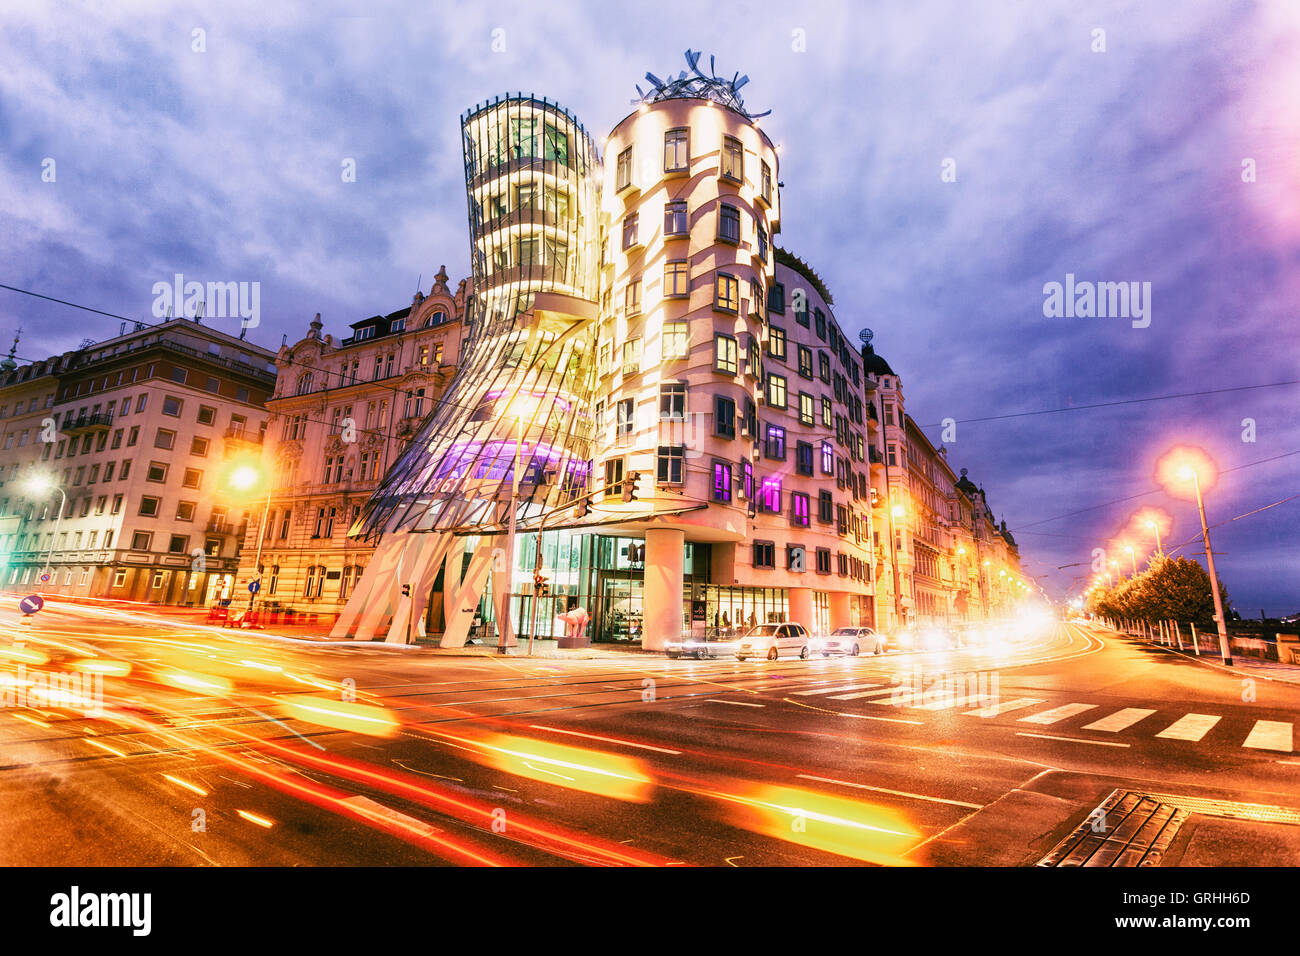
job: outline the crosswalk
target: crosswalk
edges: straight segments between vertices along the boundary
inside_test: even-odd
[[[985,720],[1006,717],[1015,724],[1058,727],[1077,718],[1089,721],[1078,727],[1080,731],[1113,737],[1123,734],[1150,736],[1165,741],[1197,743],[1207,740],[1223,744],[1242,722],[1237,717],[1225,725],[1223,715],[1189,712],[1176,715],[1153,708],[1128,706],[1110,710],[1100,703],[1076,701],[1063,703],[1037,697],[955,692],[937,693],[908,685],[883,683],[833,684],[788,692],[791,698],[857,703],[871,709],[887,707],[934,713],[946,712]],[[1294,724],[1286,721],[1248,718],[1249,730],[1239,746],[1256,751],[1294,754]],[[1053,736],[1049,739],[1089,739]],[[1023,736],[1045,736],[1026,732]]]

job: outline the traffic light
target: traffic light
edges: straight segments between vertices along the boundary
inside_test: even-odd
[[[624,480],[622,486],[622,500],[625,504],[637,500],[636,491],[636,486],[639,479],[639,472],[635,471],[630,471]]]
[[[411,584],[402,584],[401,587],[402,596],[410,598],[411,594]]]
[[[534,592],[537,597],[545,597],[549,596],[549,583],[547,578],[537,573],[534,578]]]
[[[590,499],[584,497],[584,498],[577,503],[575,507],[575,518],[580,519],[586,516],[590,511]]]

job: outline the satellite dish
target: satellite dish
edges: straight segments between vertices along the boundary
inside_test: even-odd
[[[859,336],[864,345],[870,345],[873,339],[874,335],[873,331],[869,328],[865,328],[859,332]]]

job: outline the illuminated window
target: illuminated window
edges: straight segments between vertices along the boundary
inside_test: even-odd
[[[739,140],[730,136],[724,136],[722,145],[721,168],[721,176],[739,183],[743,180],[743,147]]]
[[[715,298],[714,309],[735,313],[739,312],[739,282],[736,276],[721,272],[716,275],[715,288]]]
[[[689,294],[689,266],[687,260],[667,260],[664,269],[663,294],[665,298],[673,298],[684,297]]]
[[[787,353],[786,349],[787,345],[786,335],[785,330],[771,325],[769,329],[767,348],[768,354],[777,359],[784,361]]]
[[[685,171],[689,170],[689,130],[685,128],[676,128],[666,131],[664,142],[664,173]]]
[[[775,408],[783,409],[787,407],[787,386],[786,377],[769,373],[767,385],[767,400],[769,405]]]
[[[676,359],[688,357],[688,324],[684,321],[664,322],[662,331],[663,353],[664,359]]]
[[[791,519],[793,524],[804,527],[810,526],[810,503],[808,494],[797,492],[791,494],[792,504],[792,510]]]
[[[738,347],[736,339],[731,336],[723,334],[715,334],[715,371],[733,375],[738,373],[739,366]]]
[[[811,426],[815,424],[815,403],[812,395],[807,393],[799,392],[799,420],[801,424]]]
[[[732,467],[730,463],[715,460],[712,465],[713,479],[712,492],[713,500],[721,502],[730,502],[732,498]]]

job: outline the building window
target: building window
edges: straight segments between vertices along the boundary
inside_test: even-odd
[[[161,483],[166,481],[168,469],[167,464],[152,461],[149,465],[147,475],[147,481]]]
[[[753,567],[764,569],[775,569],[775,542],[756,541],[753,545]]]
[[[815,403],[812,395],[800,391],[799,396],[799,419],[800,423],[807,426],[811,426],[815,425]]]
[[[765,265],[768,261],[768,239],[766,230],[761,225],[757,225],[757,218],[756,220],[757,246],[758,256]]]
[[[664,141],[664,173],[688,171],[689,167],[689,129],[684,127],[671,129],[666,131]]]
[[[187,377],[187,369],[177,367],[172,369],[171,376],[171,380],[177,383],[185,384]]]
[[[687,203],[683,201],[670,201],[665,203],[664,226],[664,236],[685,236],[689,234]]]
[[[810,501],[807,493],[795,492],[791,494],[792,502],[791,520],[794,525],[805,527],[810,525]]]
[[[169,553],[187,553],[188,537],[183,535],[171,535],[169,542]]]
[[[641,313],[641,280],[634,280],[625,286],[624,294],[625,302],[624,301],[625,313],[628,315],[636,315]]]
[[[787,342],[785,330],[778,327],[773,326],[769,328],[767,348],[768,354],[777,359],[785,361],[787,352]]]
[[[825,315],[821,309],[815,309],[815,332],[819,339],[826,341],[827,336]]]
[[[761,162],[760,195],[763,200],[770,206],[772,205],[772,178],[770,166],[765,162]]]
[[[717,240],[738,244],[740,240],[740,212],[738,207],[723,203],[720,206],[718,219]]]
[[[137,513],[142,516],[156,517],[159,513],[161,501],[160,497],[150,496],[143,496]]]
[[[815,553],[816,569],[817,573],[824,574],[830,574],[832,569],[831,566],[831,553],[829,549],[825,548],[817,548]]]
[[[134,446],[138,440],[140,430],[139,426],[134,426],[129,431],[126,444],[130,447]]]
[[[209,440],[204,438],[194,437],[191,444],[190,454],[195,456],[206,457],[209,446]]]
[[[210,406],[200,405],[198,411],[197,420],[199,424],[206,425],[211,425],[215,422],[216,409]]]
[[[831,364],[829,356],[825,351],[819,351],[818,355],[819,361],[819,376],[824,383],[830,384],[832,380]]]
[[[688,354],[688,324],[684,321],[664,322],[662,331],[663,353],[664,359],[675,359],[686,358]]]
[[[801,344],[798,348],[798,361],[799,375],[804,378],[811,380],[813,377],[813,358],[811,349]]]
[[[666,446],[662,445],[657,448],[657,475],[659,483],[674,484],[682,484],[684,480],[685,447],[681,445]]]
[[[191,501],[182,501],[178,503],[176,519],[183,521],[193,521],[196,503]]]
[[[713,500],[721,502],[730,502],[732,498],[732,467],[730,463],[716,460],[712,464],[713,477],[712,490]]]
[[[780,409],[787,408],[787,379],[783,376],[769,373],[767,385],[767,399],[769,406]]]
[[[663,383],[660,388],[660,420],[684,420],[686,416],[686,385],[682,383]]]
[[[642,358],[642,340],[637,337],[624,342],[622,352],[622,371],[624,375],[640,373]]]
[[[734,399],[721,396],[715,396],[714,403],[714,435],[732,440],[735,436],[736,428],[736,407]]]
[[[733,375],[738,374],[739,362],[737,340],[732,336],[721,334],[715,334],[715,371]]]
[[[732,180],[738,183],[743,181],[743,147],[739,140],[730,136],[724,136],[722,145],[721,168],[721,175],[725,178]]]
[[[124,501],[124,496],[121,494],[114,495],[111,513],[115,515],[120,513],[122,509]]]
[[[628,187],[632,182],[632,163],[633,147],[629,146],[620,152],[617,161],[616,192]]]
[[[169,450],[173,448],[175,440],[176,432],[168,429],[158,428],[156,435],[154,448]]]
[[[621,399],[616,405],[616,437],[622,437],[631,435],[634,429],[634,399]]]
[[[606,459],[605,468],[604,497],[621,496],[622,492],[624,473],[624,462],[622,458]]]
[[[184,470],[183,485],[186,488],[197,489],[201,486],[202,474],[202,470],[188,468]]]
[[[716,310],[734,313],[738,313],[740,308],[739,293],[739,281],[736,276],[719,272],[716,277],[714,306]]]
[[[827,490],[823,490],[819,492],[819,521],[828,524],[832,523],[833,519],[833,498],[831,492]]]
[[[764,510],[778,515],[781,510],[781,496],[782,480],[780,476],[772,475],[762,479],[760,490],[760,503]]]
[[[821,468],[823,475],[829,475],[834,474],[834,450],[831,441],[822,441],[820,446]]]
[[[824,427],[829,428],[834,426],[834,420],[832,400],[828,397],[823,396],[821,400],[822,414],[822,422]]]
[[[663,294],[665,298],[677,298],[686,297],[689,293],[689,265],[687,260],[667,260],[664,267]]]
[[[799,473],[808,476],[812,476],[814,472],[813,455],[813,448],[811,443],[799,441],[796,447],[796,468]]]
[[[625,250],[631,249],[638,244],[638,215],[634,213],[624,218],[623,222],[622,243],[622,248]]]
[[[776,460],[784,460],[786,456],[786,441],[785,428],[769,424],[766,428],[765,443],[765,457]]]

